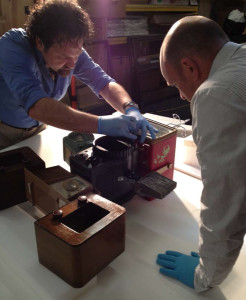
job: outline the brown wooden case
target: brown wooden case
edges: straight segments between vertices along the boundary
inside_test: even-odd
[[[52,167],[36,171],[33,173],[26,169],[25,170],[25,182],[26,198],[34,205],[40,209],[43,213],[47,214],[57,209],[67,203],[75,199],[79,196],[87,193],[93,190],[93,188],[91,184],[79,176],[72,174],[59,166]]]
[[[94,193],[88,193],[86,201],[82,202],[77,199],[62,207],[62,217],[56,214],[51,213],[35,222],[35,228],[39,260],[42,264],[60,277],[72,286],[78,288],[83,286],[96,275],[114,259],[124,251],[125,243],[125,209],[122,207]]]
[[[45,169],[45,164],[43,160],[33,151],[28,147],[22,147],[20,148],[0,153],[0,210],[16,205],[23,202],[27,200],[26,198],[25,187],[24,168],[25,168],[33,172],[36,170]]]

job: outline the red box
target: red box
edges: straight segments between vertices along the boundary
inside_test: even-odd
[[[145,144],[140,145],[139,158],[140,172],[142,176],[152,171],[157,171],[161,174],[170,179],[173,179],[174,165],[176,144],[177,130],[171,127],[152,120],[148,120],[153,126],[159,130],[156,134],[156,138],[157,139],[153,140],[148,132]]]

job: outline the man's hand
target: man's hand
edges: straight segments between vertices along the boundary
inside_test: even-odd
[[[133,107],[130,107],[126,109],[125,113],[126,115],[135,117],[137,121],[136,131],[135,133],[137,134],[139,129],[141,130],[141,134],[140,143],[143,143],[146,137],[147,131],[147,130],[149,131],[152,138],[153,139],[155,139],[156,138],[155,133],[159,131],[151,125],[144,117],[137,108]]]
[[[132,116],[120,115],[110,115],[106,116],[103,116],[99,117],[98,122],[98,133],[103,134],[110,136],[119,136],[126,137],[132,139],[137,139],[137,135],[135,134],[137,126],[137,122],[136,118]]]
[[[194,252],[191,252],[191,255],[186,255],[179,252],[173,251],[166,251],[166,253],[164,254],[158,254],[156,262],[161,266],[160,271],[163,274],[176,279],[187,285],[192,288],[194,288],[194,276],[195,270],[197,266],[199,263],[199,257],[198,253]]]

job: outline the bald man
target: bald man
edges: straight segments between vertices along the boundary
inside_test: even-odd
[[[160,60],[161,71],[169,86],[178,87],[181,98],[190,101],[193,120],[193,138],[197,146],[197,155],[201,168],[203,187],[201,202],[200,223],[199,254],[192,252],[189,256],[175,251],[168,251],[164,254],[158,254],[157,263],[161,265],[160,272],[168,276],[175,278],[193,288],[199,293],[221,283],[233,268],[241,249],[246,230],[246,46],[230,42],[218,24],[211,20],[200,16],[191,16],[182,19],[174,24],[166,36],[161,47]]]

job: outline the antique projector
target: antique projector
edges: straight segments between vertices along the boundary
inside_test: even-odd
[[[94,140],[93,146],[78,153],[70,156],[70,164],[71,172],[80,176],[91,182],[95,190],[104,197],[120,204],[128,200],[136,193],[148,199],[158,198],[162,198],[175,188],[176,184],[173,180],[173,176],[176,140],[176,129],[170,127],[154,121],[149,121],[153,126],[159,130],[154,141],[148,134],[144,144],[120,137],[119,138],[102,136]]]

